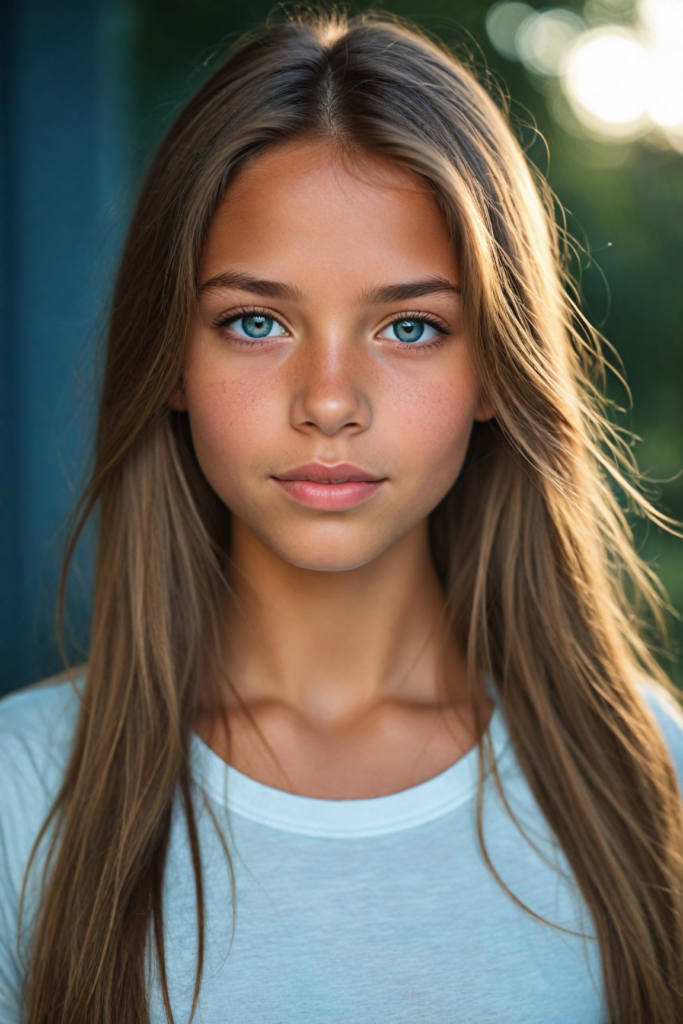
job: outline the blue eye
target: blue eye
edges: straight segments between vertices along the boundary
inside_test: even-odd
[[[253,313],[236,318],[227,325],[236,333],[255,340],[284,335],[286,333],[283,327],[272,317],[258,313]]]
[[[439,332],[427,322],[421,319],[409,318],[402,318],[391,323],[385,330],[388,334],[391,340],[396,340],[402,343],[415,343],[419,341],[426,341],[436,337]]]

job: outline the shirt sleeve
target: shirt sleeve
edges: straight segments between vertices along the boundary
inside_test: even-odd
[[[663,735],[676,771],[680,786],[683,792],[683,708],[677,702],[675,698],[662,687],[649,681],[643,685],[642,689],[646,702],[654,717]]]
[[[75,703],[67,687],[46,687],[14,694],[0,702],[0,1024],[20,1024],[24,1017],[23,1000],[28,948],[35,922],[35,912],[41,880],[45,847],[42,843],[32,864],[26,888],[20,932],[20,907],[25,877],[35,843],[60,785],[70,746]]]
[[[44,806],[44,800],[37,799],[35,760],[29,746],[19,737],[0,733],[0,762],[2,766],[2,778],[0,782],[0,1024],[19,1024],[22,1017],[22,993],[24,970],[21,951],[24,946],[19,934],[19,911],[25,871],[36,834],[41,825],[35,821],[35,813],[39,805]]]

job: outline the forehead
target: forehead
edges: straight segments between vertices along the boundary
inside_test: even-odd
[[[215,216],[204,247],[201,276],[203,280],[229,267],[282,279],[285,267],[287,280],[302,274],[306,276],[344,272],[344,279],[373,277],[373,284],[399,276],[430,273],[452,276],[456,265],[445,221],[434,196],[424,183],[395,164],[369,155],[361,159],[343,160],[326,146],[300,142],[271,149],[241,171],[233,182]]]

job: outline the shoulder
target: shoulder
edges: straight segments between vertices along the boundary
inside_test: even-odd
[[[82,679],[77,676],[73,681],[62,676],[20,690],[0,699],[0,749],[11,755],[22,751],[24,756],[41,763],[47,770],[51,764],[59,768],[63,767],[69,755],[80,707],[80,691]]]
[[[19,927],[21,895],[32,850],[58,792],[70,754],[80,707],[78,684],[56,678],[14,693],[0,700],[0,874],[0,1021],[19,1020],[20,1012],[23,961],[19,941]],[[31,907],[35,908],[35,899],[28,899]],[[39,886],[40,870],[34,880]]]
[[[73,722],[80,708],[80,697],[84,676],[84,668],[74,670],[73,676],[62,673],[10,693],[0,699],[0,734],[35,736],[44,740],[46,728],[50,732],[57,718],[63,722],[69,717]]]
[[[0,777],[0,830],[6,837],[9,833],[13,845],[21,845],[22,834],[37,832],[58,791],[71,750],[75,728],[80,708],[78,681],[56,679],[21,690],[0,700],[0,761],[3,767]]]
[[[640,691],[663,736],[676,770],[681,788],[683,788],[683,709],[677,699],[662,686],[652,680],[648,679],[640,682]]]

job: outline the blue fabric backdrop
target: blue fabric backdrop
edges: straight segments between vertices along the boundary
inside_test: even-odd
[[[0,192],[2,282],[0,332],[0,693],[59,669],[54,626],[54,602],[64,523],[82,480],[92,435],[94,392],[93,360],[123,218],[126,146],[125,4],[90,0],[6,0],[2,7],[2,98]],[[87,556],[81,562],[81,600],[75,599],[75,629],[85,630],[89,569]]]

